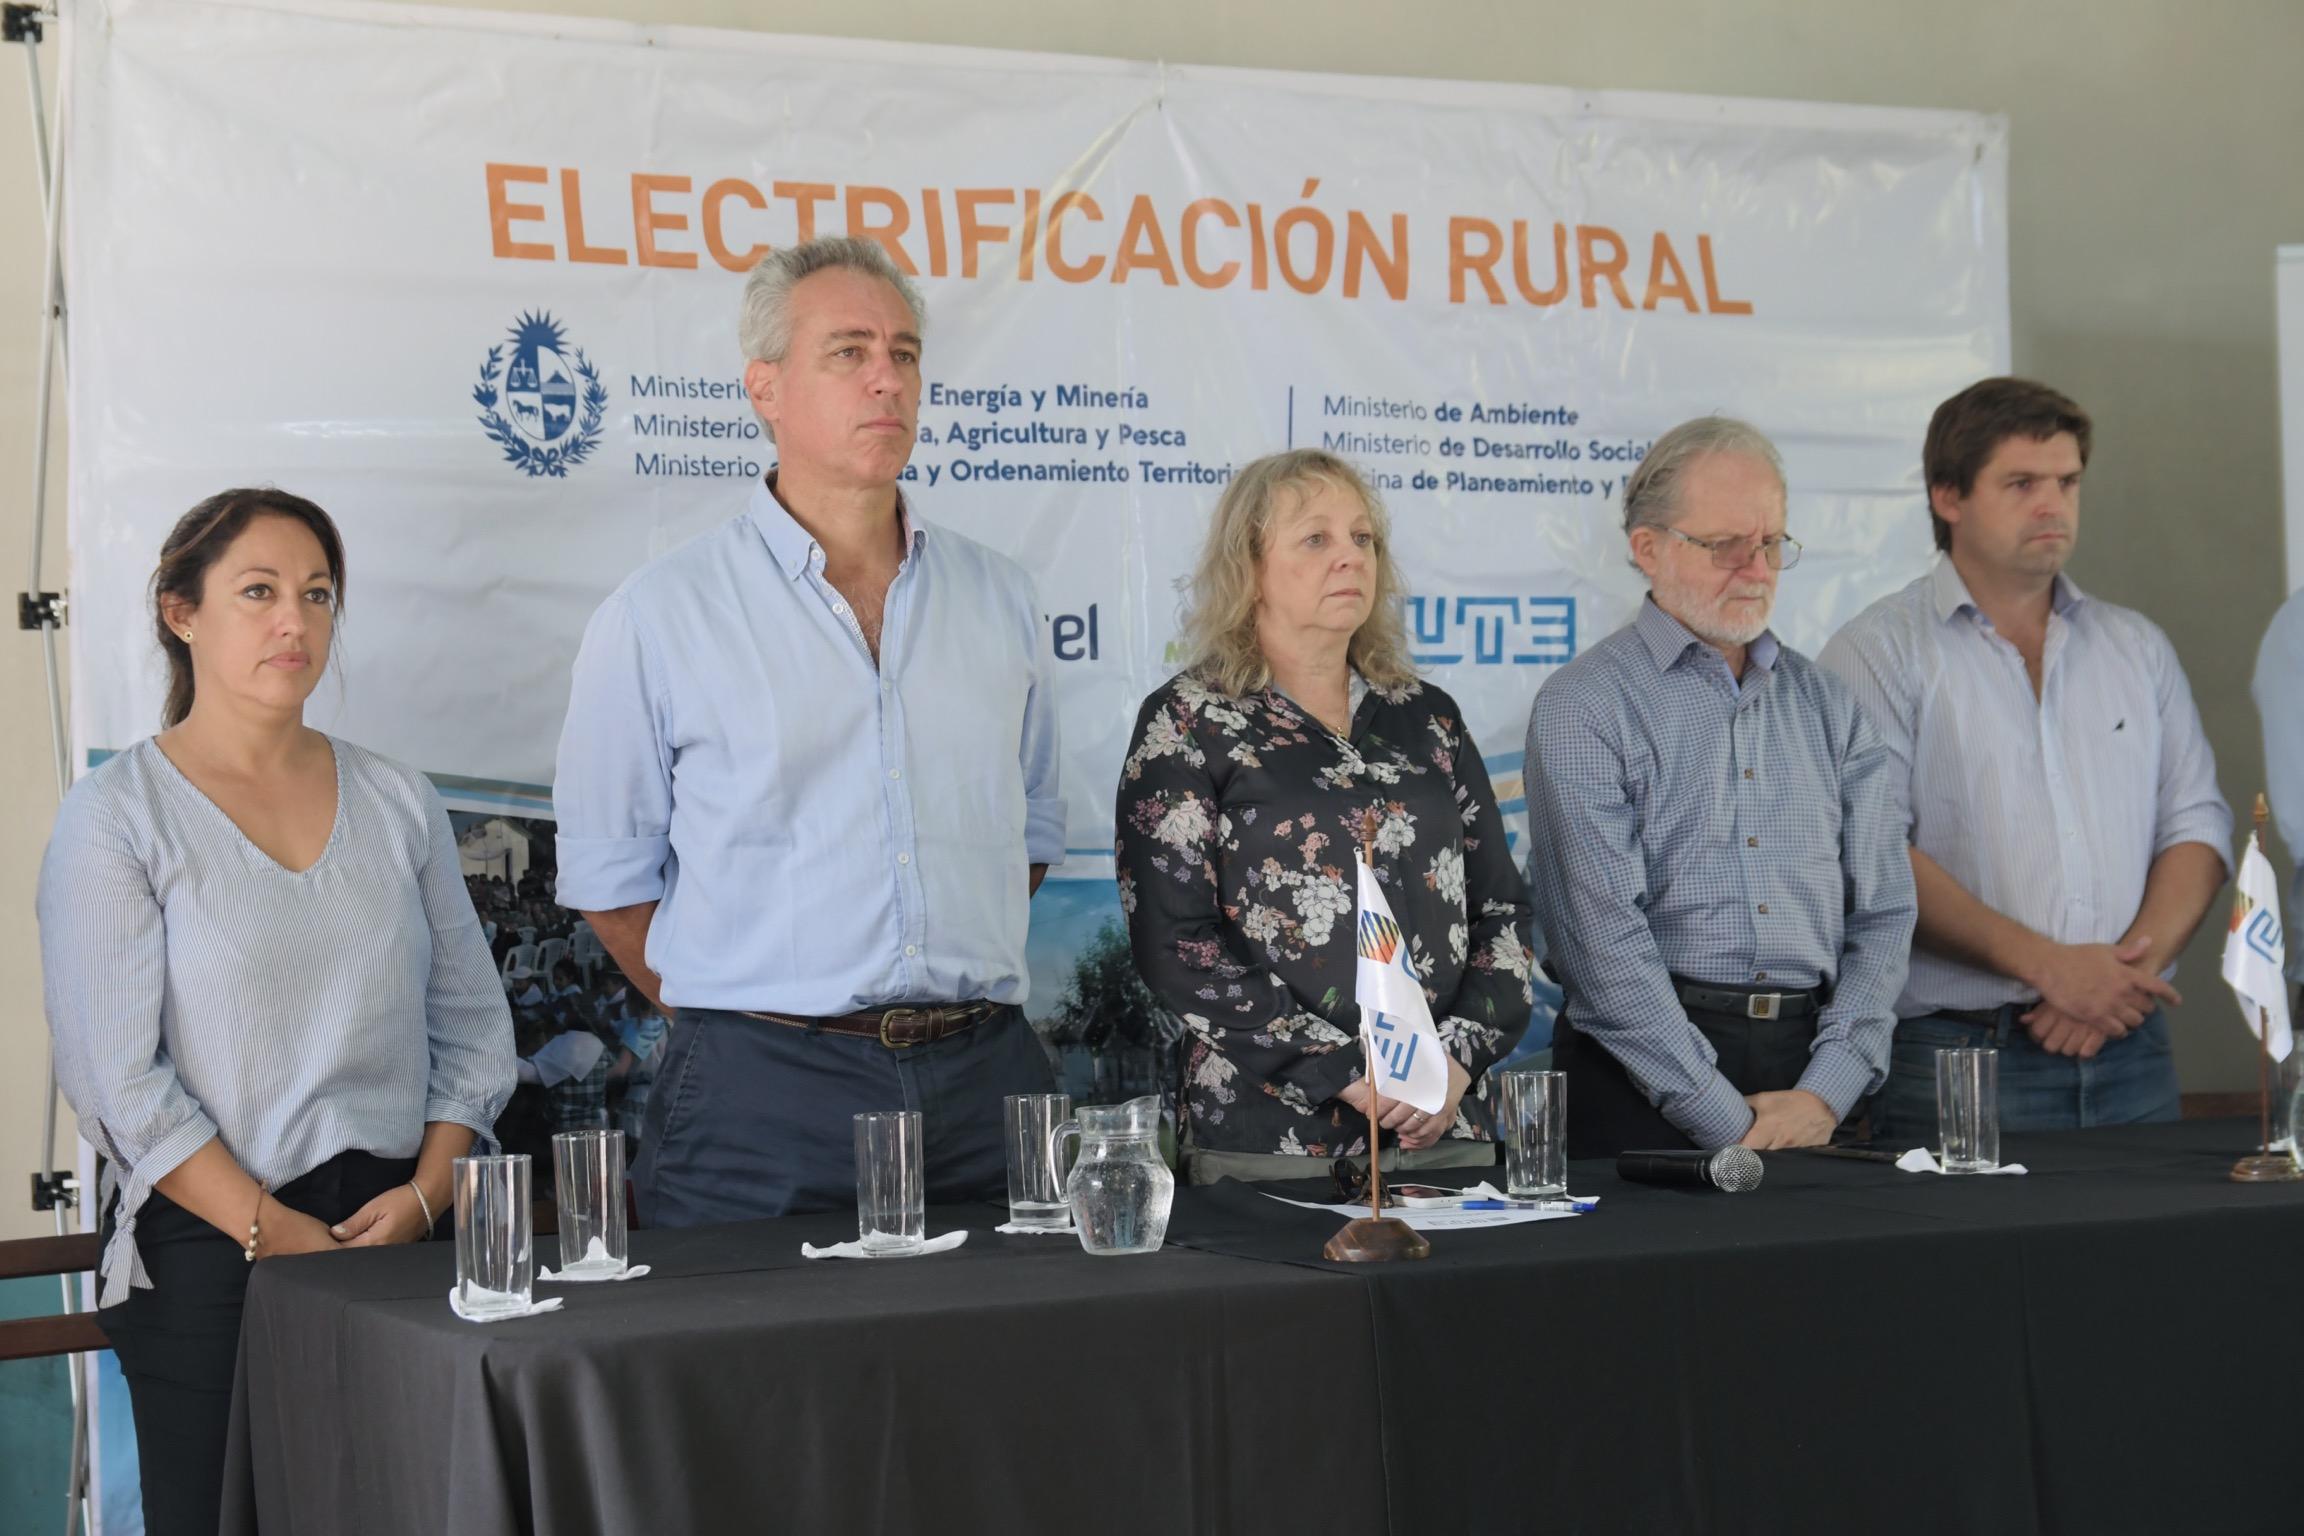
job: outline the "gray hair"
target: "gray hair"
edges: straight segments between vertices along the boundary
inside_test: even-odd
[[[926,305],[916,286],[901,272],[884,247],[874,240],[850,236],[825,236],[770,252],[755,265],[745,282],[739,321],[739,339],[746,361],[781,362],[791,343],[790,297],[795,286],[808,276],[829,269],[843,269],[882,279],[895,289],[912,315],[915,329],[925,334]]]
[[[1657,439],[1624,484],[1624,530],[1628,534],[1641,527],[1669,528],[1678,516],[1678,485],[1690,465],[1711,454],[1736,454],[1757,460],[1771,469],[1781,488],[1787,488],[1786,476],[1778,450],[1766,435],[1744,421],[1720,415],[1708,415],[1679,424]]]

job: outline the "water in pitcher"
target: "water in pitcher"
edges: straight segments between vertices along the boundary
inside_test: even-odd
[[[1069,1133],[1080,1137],[1080,1153],[1065,1183],[1074,1224],[1084,1250],[1102,1257],[1154,1252],[1162,1246],[1174,1196],[1174,1177],[1160,1156],[1157,1139],[1159,1100],[1149,1095],[1118,1106],[1088,1106],[1050,1135],[1052,1149]]]

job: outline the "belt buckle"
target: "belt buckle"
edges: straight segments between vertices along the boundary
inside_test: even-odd
[[[885,1048],[892,1049],[910,1048],[919,1042],[909,1040],[894,1040],[890,1038],[889,1029],[893,1021],[923,1017],[925,1011],[906,1007],[886,1009],[881,1014],[879,1029],[879,1041]]]
[[[1782,993],[1749,994],[1746,999],[1745,1014],[1750,1019],[1764,1021],[1778,1020],[1783,997]]]

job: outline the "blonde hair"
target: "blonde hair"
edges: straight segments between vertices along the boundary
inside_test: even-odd
[[[1374,536],[1372,605],[1369,615],[1349,640],[1348,661],[1373,687],[1395,689],[1416,681],[1399,608],[1406,588],[1391,552],[1388,515],[1370,487],[1346,461],[1323,450],[1303,449],[1263,457],[1240,469],[1218,502],[1191,584],[1189,604],[1182,621],[1190,671],[1219,692],[1236,698],[1269,688],[1273,677],[1257,636],[1258,565],[1285,496],[1290,511],[1323,486],[1351,492],[1366,509]]]

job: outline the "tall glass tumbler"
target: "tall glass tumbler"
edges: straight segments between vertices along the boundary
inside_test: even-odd
[[[1987,1048],[1956,1048],[1940,1050],[1935,1058],[1941,1165],[1948,1174],[1988,1173],[2000,1166],[2000,1125],[1997,1095],[1997,1050]]]
[[[922,1120],[918,1111],[861,1113],[854,1116],[859,1238],[867,1255],[897,1255],[916,1251],[924,1241],[924,1158]]]
[[[604,1278],[622,1274],[628,1263],[624,1141],[622,1131],[593,1129],[558,1133],[552,1137],[561,1268],[564,1277]]]
[[[519,1314],[531,1306],[533,1281],[533,1214],[531,1202],[531,1158],[525,1154],[457,1157],[453,1163],[458,1301],[465,1315],[479,1319]]]
[[[1073,1222],[1065,1192],[1065,1166],[1053,1159],[1050,1132],[1071,1117],[1071,1100],[1064,1094],[1008,1095],[1004,1101],[1008,1200],[1011,1225],[1021,1228],[1055,1231],[1068,1230]]]
[[[1514,1070],[1497,1073],[1494,1092],[1497,1132],[1505,1147],[1506,1192],[1514,1198],[1556,1195],[1565,1193],[1565,1073],[1552,1071]]]

